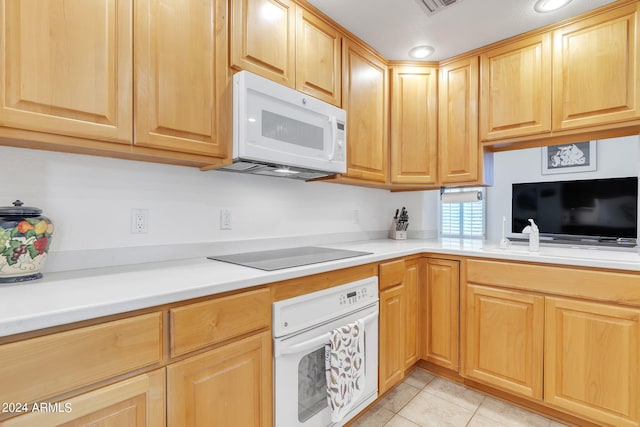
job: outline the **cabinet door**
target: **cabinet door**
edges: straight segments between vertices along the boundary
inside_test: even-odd
[[[466,341],[464,375],[469,378],[502,388],[511,392],[538,399],[542,398],[543,341],[544,297],[523,293],[471,285],[467,285],[466,314]]]
[[[457,371],[458,367],[459,309],[459,261],[439,259],[428,259],[424,264],[424,271],[420,301],[422,305],[421,332],[423,346],[422,358],[435,364]]]
[[[403,354],[404,338],[403,334],[405,318],[405,302],[403,297],[404,291],[403,285],[398,285],[389,289],[380,292],[380,315],[379,320],[380,324],[379,333],[379,380],[378,391],[380,395],[391,388],[402,379],[404,372],[404,359]]]
[[[341,37],[339,32],[333,27],[302,8],[298,8],[296,28],[296,89],[337,106],[341,106]]]
[[[640,69],[637,49],[638,4],[634,3],[576,23],[554,31],[553,86],[554,97],[553,112],[553,129],[564,129],[603,124],[639,118],[638,101],[640,97],[638,75]]]
[[[417,325],[418,327],[418,313],[419,309],[418,286],[420,278],[420,265],[419,260],[406,261],[406,268],[404,278],[405,318],[402,330],[404,331],[404,367],[405,371],[413,366],[420,358],[418,334]]]
[[[347,177],[382,183],[386,182],[388,171],[388,73],[386,65],[367,51],[355,44],[345,39],[343,49],[343,106],[347,113]]]
[[[544,391],[545,401],[559,407],[588,417],[608,425],[625,426],[640,426],[640,377],[639,373],[640,347],[640,310],[617,306],[547,297],[546,301],[545,328],[545,361]]]
[[[164,0],[160,2],[149,0],[136,1],[135,42],[136,105],[135,144],[149,147],[222,157],[226,155],[228,142],[217,134],[226,123],[222,118],[231,105],[230,99],[225,92],[227,86],[226,3],[220,0],[209,0],[197,2],[187,2],[179,0]],[[169,28],[180,28],[180,31],[168,31]]]
[[[142,375],[90,392],[55,403],[51,403],[44,410],[40,407],[41,403],[35,404],[42,409],[34,412],[33,405],[29,406],[29,413],[0,423],[0,427],[114,427],[163,427],[165,423],[165,371],[163,367],[162,369]]]
[[[391,138],[390,142],[391,150],[391,182],[399,184],[437,184],[437,69],[428,67],[394,67],[390,70],[392,74],[391,95]]]
[[[442,184],[450,184],[472,182],[479,180],[479,165],[478,116],[478,85],[479,73],[477,56],[448,64],[440,69],[439,104],[439,160],[440,177]]]
[[[240,427],[253,426],[268,427],[272,425],[272,355],[271,334],[269,330],[170,365],[167,369],[168,407],[168,427]]]
[[[237,69],[249,71],[290,87],[295,87],[295,26],[296,22],[295,3],[291,0],[231,0],[231,27],[230,31],[231,39],[231,66]]]
[[[480,127],[481,139],[485,141],[504,138],[539,134],[551,131],[551,33],[545,33],[487,51],[481,55],[482,80],[481,85],[481,119]]]
[[[130,144],[132,140],[132,15],[131,0],[117,1],[113,0],[17,1],[1,0],[0,5],[0,125],[43,132]]]

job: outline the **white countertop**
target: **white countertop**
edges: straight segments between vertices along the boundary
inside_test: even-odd
[[[177,261],[62,272],[45,274],[43,279],[12,285],[0,284],[0,337],[158,305],[250,287],[424,252],[455,255],[625,270],[640,271],[640,256],[637,251],[606,250],[575,247],[541,247],[538,253],[530,253],[527,246],[513,246],[506,251],[480,241],[451,239],[437,240],[412,240],[398,241],[385,239],[333,244],[323,244],[319,246],[351,250],[373,252],[369,255],[269,272],[206,259],[205,255],[201,258]]]

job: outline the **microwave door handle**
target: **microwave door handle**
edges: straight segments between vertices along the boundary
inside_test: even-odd
[[[337,117],[335,116],[330,116],[329,120],[331,131],[331,138],[332,142],[331,151],[328,156],[328,161],[332,161],[334,160],[336,145],[336,135],[337,121]]]

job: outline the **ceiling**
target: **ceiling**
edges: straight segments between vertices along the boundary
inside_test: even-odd
[[[565,19],[613,2],[615,0],[574,0],[562,9],[542,14],[534,12],[533,7],[535,0],[463,0],[445,8],[431,16],[427,15],[416,0],[306,0],[334,20],[370,45],[389,60],[414,60],[407,54],[411,48],[418,45],[429,45],[435,47],[435,52],[424,60],[439,61],[509,37]]]

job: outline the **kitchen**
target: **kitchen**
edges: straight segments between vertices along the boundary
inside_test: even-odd
[[[309,183],[212,171],[207,173],[188,167],[20,148],[42,148],[44,143],[55,144],[71,143],[70,138],[61,142],[42,130],[38,135],[44,142],[19,130],[3,128],[2,138],[22,138],[32,145],[0,146],[0,154],[7,164],[0,173],[6,184],[0,190],[6,205],[19,197],[28,205],[41,207],[57,226],[42,284],[57,274],[73,279],[55,299],[69,299],[89,292],[82,286],[83,274],[75,270],[122,265],[117,271],[122,274],[130,273],[142,279],[144,267],[134,265],[147,262],[180,263],[171,259],[195,258],[213,254],[309,245],[330,246],[371,239],[384,239],[390,220],[396,208],[405,206],[411,215],[410,239],[433,238],[438,236],[438,190],[407,192],[390,192],[374,188],[313,182]],[[511,157],[522,153],[518,150],[494,153],[494,182],[502,186]],[[391,252],[393,258],[431,252],[418,242],[388,242],[401,248]],[[7,286],[2,309],[7,314],[16,300],[9,299],[9,295],[33,289],[28,298],[37,299],[41,290],[34,283],[22,288]],[[139,209],[148,211],[148,232],[131,234],[131,209]],[[489,217],[487,235],[491,243],[498,242],[501,211]],[[328,273],[331,269],[355,267],[353,260],[305,270],[306,274]],[[96,384],[109,384],[109,380],[103,378],[65,392],[71,395],[94,390]],[[621,162],[637,161],[637,154],[630,155],[629,151],[635,144],[626,142],[625,149],[608,151],[622,151]],[[230,210],[230,229],[220,230],[220,210]],[[128,292],[126,283],[111,283],[106,277],[94,279],[124,293]],[[168,278],[177,282],[189,281],[189,269],[185,267]],[[261,284],[291,280],[290,276],[275,273]],[[384,250],[366,259],[367,263],[385,262]],[[158,292],[172,292],[170,280],[156,284]],[[91,317],[114,315],[97,304]],[[106,141],[89,147],[96,152],[110,151]],[[200,294],[186,293],[174,302],[208,295],[203,290]],[[131,372],[150,372],[142,368],[113,376],[119,379],[132,377]],[[66,318],[61,314],[57,322],[84,321],[88,318]],[[111,151],[111,157],[126,157],[118,148]],[[144,309],[139,305],[126,304],[127,311]],[[156,300],[150,307],[168,304],[169,300]],[[185,162],[194,162],[192,154],[179,157]],[[461,255],[454,248],[439,254]],[[497,200],[488,188],[487,201]],[[31,330],[47,327],[47,323],[31,326]],[[162,363],[156,362],[144,365],[162,368]],[[257,273],[249,286],[258,286]],[[205,348],[217,350],[221,345],[216,343]],[[600,138],[616,136],[615,131],[607,130],[611,134]],[[608,142],[598,145],[607,151]],[[48,396],[65,395],[58,391]],[[124,278],[116,274],[112,281]],[[162,40],[170,47],[172,40]],[[19,144],[4,140],[9,145]],[[185,360],[181,354],[176,360]]]

